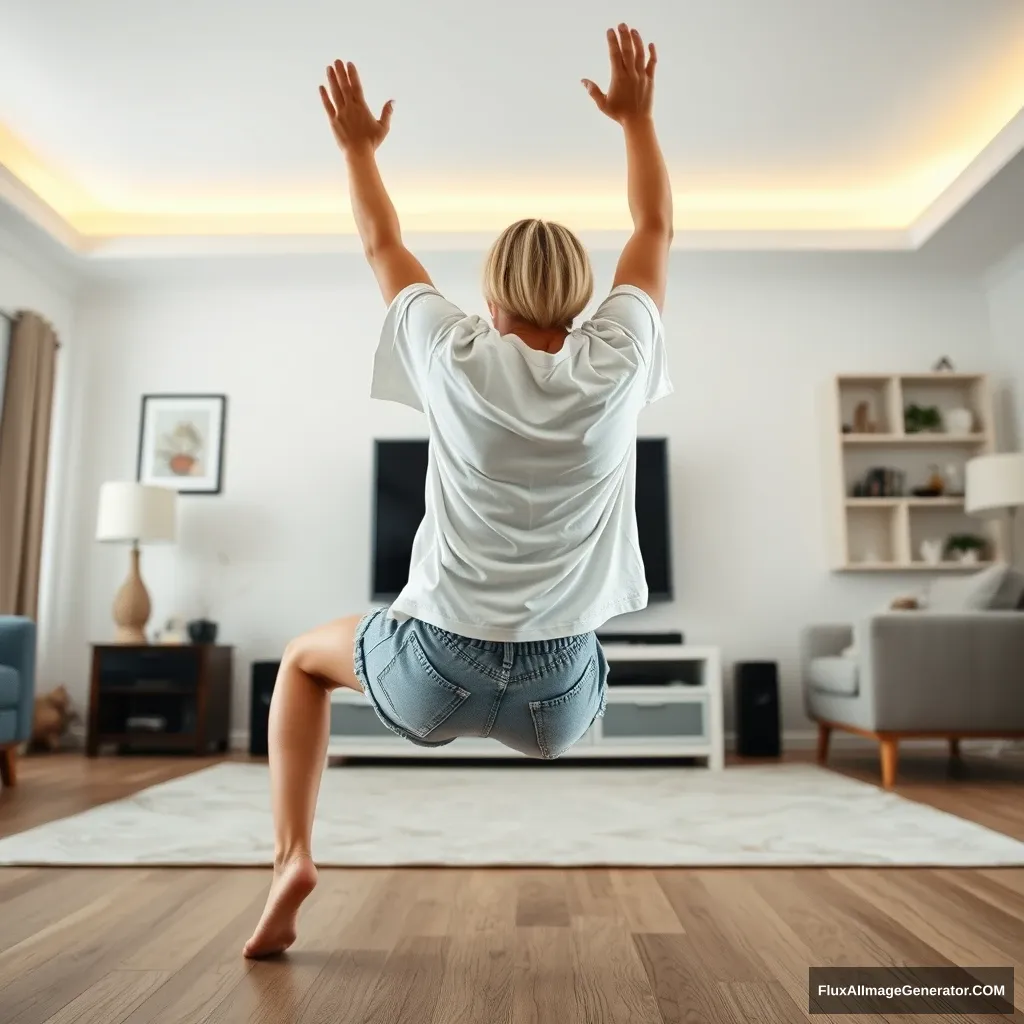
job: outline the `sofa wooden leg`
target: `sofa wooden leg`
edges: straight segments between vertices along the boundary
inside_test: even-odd
[[[949,740],[949,750],[950,758],[955,760],[960,758],[960,740],[956,737],[951,737]]]
[[[6,787],[13,787],[16,783],[16,748],[12,746],[0,749],[0,781]]]
[[[817,761],[820,765],[825,763],[828,755],[829,743],[832,727],[819,722],[818,727],[817,754]]]
[[[893,736],[881,736],[880,741],[881,767],[883,788],[889,790],[893,788],[896,780],[898,763],[898,738]]]

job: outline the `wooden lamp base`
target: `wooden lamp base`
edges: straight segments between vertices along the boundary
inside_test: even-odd
[[[148,644],[145,628],[151,613],[151,604],[149,595],[139,573],[140,553],[137,543],[131,550],[129,575],[116,595],[113,606],[113,617],[117,627],[116,642],[120,644]]]

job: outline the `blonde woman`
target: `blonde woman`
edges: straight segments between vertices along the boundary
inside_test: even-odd
[[[612,75],[607,94],[587,79],[583,84],[600,111],[622,126],[627,152],[629,205],[635,228],[618,261],[612,290],[591,319],[573,328],[594,290],[590,263],[581,242],[560,224],[520,220],[503,231],[485,261],[484,290],[491,321],[463,312],[436,291],[425,268],[403,244],[397,216],[378,171],[374,152],[388,134],[393,104],[372,116],[354,64],[334,63],[320,92],[336,141],[346,156],[355,221],[388,309],[374,363],[371,396],[411,406],[427,415],[430,439],[424,519],[415,538],[408,584],[390,608],[333,622],[293,640],[285,651],[271,704],[269,743],[276,847],[274,876],[266,909],[243,953],[254,958],[279,953],[295,940],[298,908],[317,883],[310,836],[329,735],[329,691],[337,686],[362,690],[386,726],[412,743],[437,748],[461,736],[490,737],[531,757],[556,758],[580,739],[603,711],[607,666],[594,632],[611,617],[645,607],[648,594],[639,550],[634,505],[636,420],[641,408],[670,392],[661,323],[672,222],[671,188],[651,117],[656,51],[624,24],[607,33]]]

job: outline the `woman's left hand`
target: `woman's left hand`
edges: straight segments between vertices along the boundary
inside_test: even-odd
[[[327,68],[328,87],[320,86],[320,95],[338,145],[347,153],[365,146],[375,151],[388,134],[393,110],[393,101],[389,100],[384,106],[379,119],[374,117],[366,103],[358,73],[354,64],[339,61]]]

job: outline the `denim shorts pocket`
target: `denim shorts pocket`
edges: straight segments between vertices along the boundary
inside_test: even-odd
[[[599,708],[600,696],[596,685],[597,669],[597,658],[591,657],[580,678],[570,690],[560,696],[542,701],[532,701],[529,706],[534,725],[538,747],[543,758],[550,759],[557,758],[579,741],[591,726]]]
[[[398,650],[395,656],[377,675],[376,682],[397,724],[419,739],[426,739],[470,697],[470,692],[444,679],[429,661],[418,637],[413,633]]]

